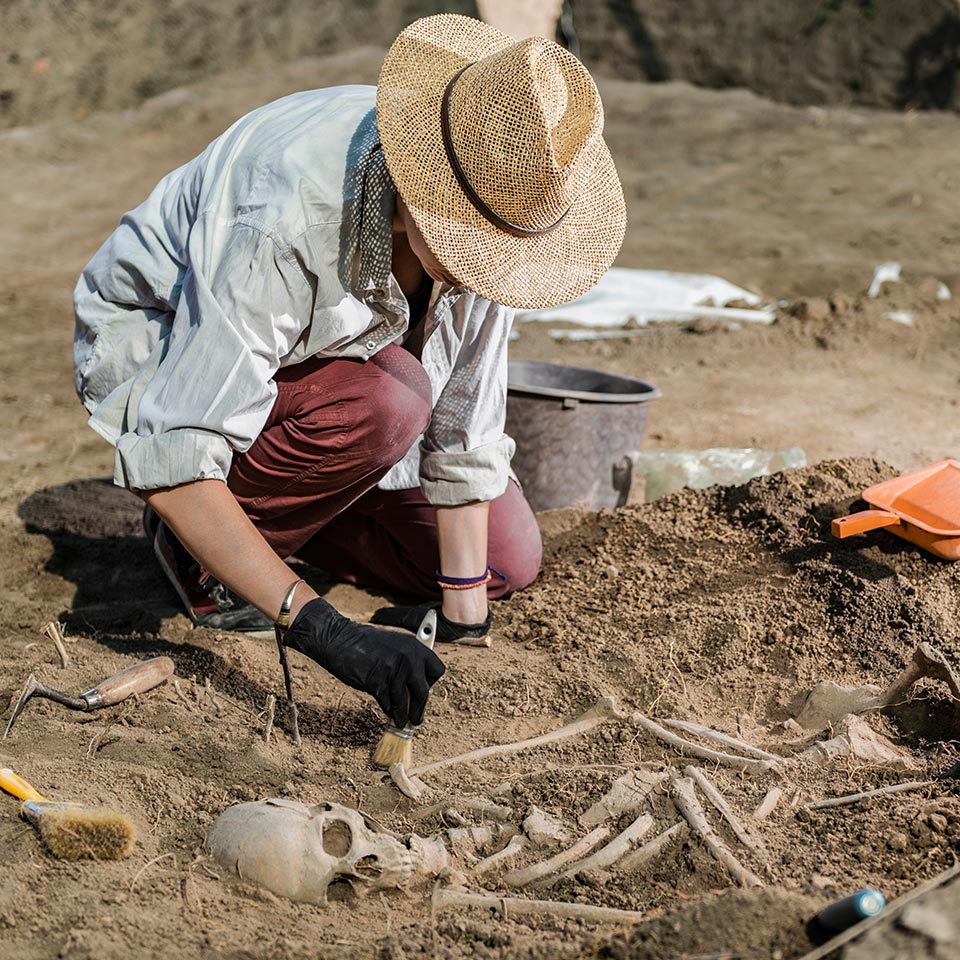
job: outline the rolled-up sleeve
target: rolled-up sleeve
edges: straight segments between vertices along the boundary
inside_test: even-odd
[[[507,385],[507,349],[513,314],[511,310],[467,293],[454,308],[454,323],[445,334],[462,337],[450,377],[435,404],[429,427],[423,438],[420,453],[420,485],[426,499],[436,506],[455,506],[470,502],[494,500],[504,492],[510,473],[510,463],[514,450],[513,440],[504,434]]]
[[[300,335],[310,314],[310,291],[305,279],[278,251],[273,239],[252,226],[231,223],[229,240],[212,276],[206,275],[208,232],[218,227],[200,220],[191,233],[189,262],[170,332],[141,368],[131,387],[124,429],[117,441],[116,479],[121,485],[140,490],[177,485],[199,479],[226,479],[234,453],[247,450],[263,428],[277,392],[271,378]]]

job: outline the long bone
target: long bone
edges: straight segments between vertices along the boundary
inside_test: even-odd
[[[596,703],[576,720],[551,732],[516,742],[485,747],[467,753],[426,764],[408,772],[413,777],[454,765],[525,750],[588,731],[614,717],[620,716],[614,697],[600,697]]]
[[[584,920],[589,922],[634,923],[649,919],[649,915],[644,913],[575,903],[545,900],[531,900],[472,893],[461,887],[437,888],[433,897],[433,904],[436,909],[455,907],[475,907],[487,909],[498,909],[503,917],[513,914],[546,914],[558,917]]]
[[[869,705],[870,710],[899,703],[906,699],[913,685],[919,680],[926,677],[942,681],[947,685],[955,701],[960,701],[960,680],[943,654],[935,647],[928,643],[920,643],[914,652],[911,662],[887,690],[879,696],[875,702]]]

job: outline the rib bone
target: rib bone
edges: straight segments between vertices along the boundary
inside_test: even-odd
[[[775,761],[746,758],[717,751],[701,746],[672,733],[640,713],[634,713],[631,719],[663,741],[678,749],[685,754],[751,773],[766,773],[777,769],[778,765],[784,762],[782,759]]]
[[[535,886],[546,888],[565,878],[581,872],[608,867],[627,854],[648,831],[654,822],[651,814],[645,813],[635,819],[628,827],[593,854],[575,863],[562,872],[539,883]]]
[[[503,880],[507,885],[520,888],[531,884],[546,877],[585,855],[609,835],[609,827],[598,826],[572,846],[548,859],[504,875]]]
[[[700,836],[710,852],[727,870],[737,883],[744,887],[763,887],[763,881],[754,873],[742,865],[716,834],[706,819],[703,809],[696,797],[693,779],[685,778],[675,778],[671,783],[671,793],[678,810],[690,825],[694,832]]]
[[[675,840],[680,838],[689,832],[688,824],[684,821],[679,821],[624,858],[618,865],[618,870],[625,872],[633,872],[657,857]]]
[[[702,725],[685,721],[673,719],[662,719],[663,725],[697,735],[705,739],[731,747],[748,756],[763,760],[778,761],[780,757],[731,736]]]
[[[689,765],[683,770],[687,776],[693,779],[710,802],[727,822],[736,836],[747,848],[756,853],[760,853],[760,844],[750,834],[719,791],[699,768]]]

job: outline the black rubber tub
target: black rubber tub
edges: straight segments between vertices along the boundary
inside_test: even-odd
[[[506,431],[518,444],[512,465],[528,499],[535,511],[581,504],[591,509],[622,506],[627,500],[632,478],[632,455],[640,449],[650,402],[661,396],[659,388],[638,379],[585,368],[538,362],[514,361],[509,363]]]

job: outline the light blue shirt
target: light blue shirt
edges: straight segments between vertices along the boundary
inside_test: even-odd
[[[115,482],[133,489],[153,489],[207,478],[226,479],[234,452],[247,451],[262,429],[276,397],[273,373],[312,356],[369,358],[390,343],[401,342],[409,326],[408,305],[392,274],[380,285],[357,286],[365,239],[357,230],[365,158],[377,147],[373,87],[353,86],[298,93],[244,116],[196,158],[165,177],[141,205],[127,214],[84,270],[75,290],[75,375],[77,392],[90,414],[89,424],[116,447]],[[379,484],[387,490],[420,486],[432,504],[451,505],[498,497],[506,486],[514,442],[504,434],[508,341],[513,311],[464,290],[435,282],[427,312],[422,361],[433,391],[433,413],[427,432]],[[393,193],[375,228],[389,242]]]

